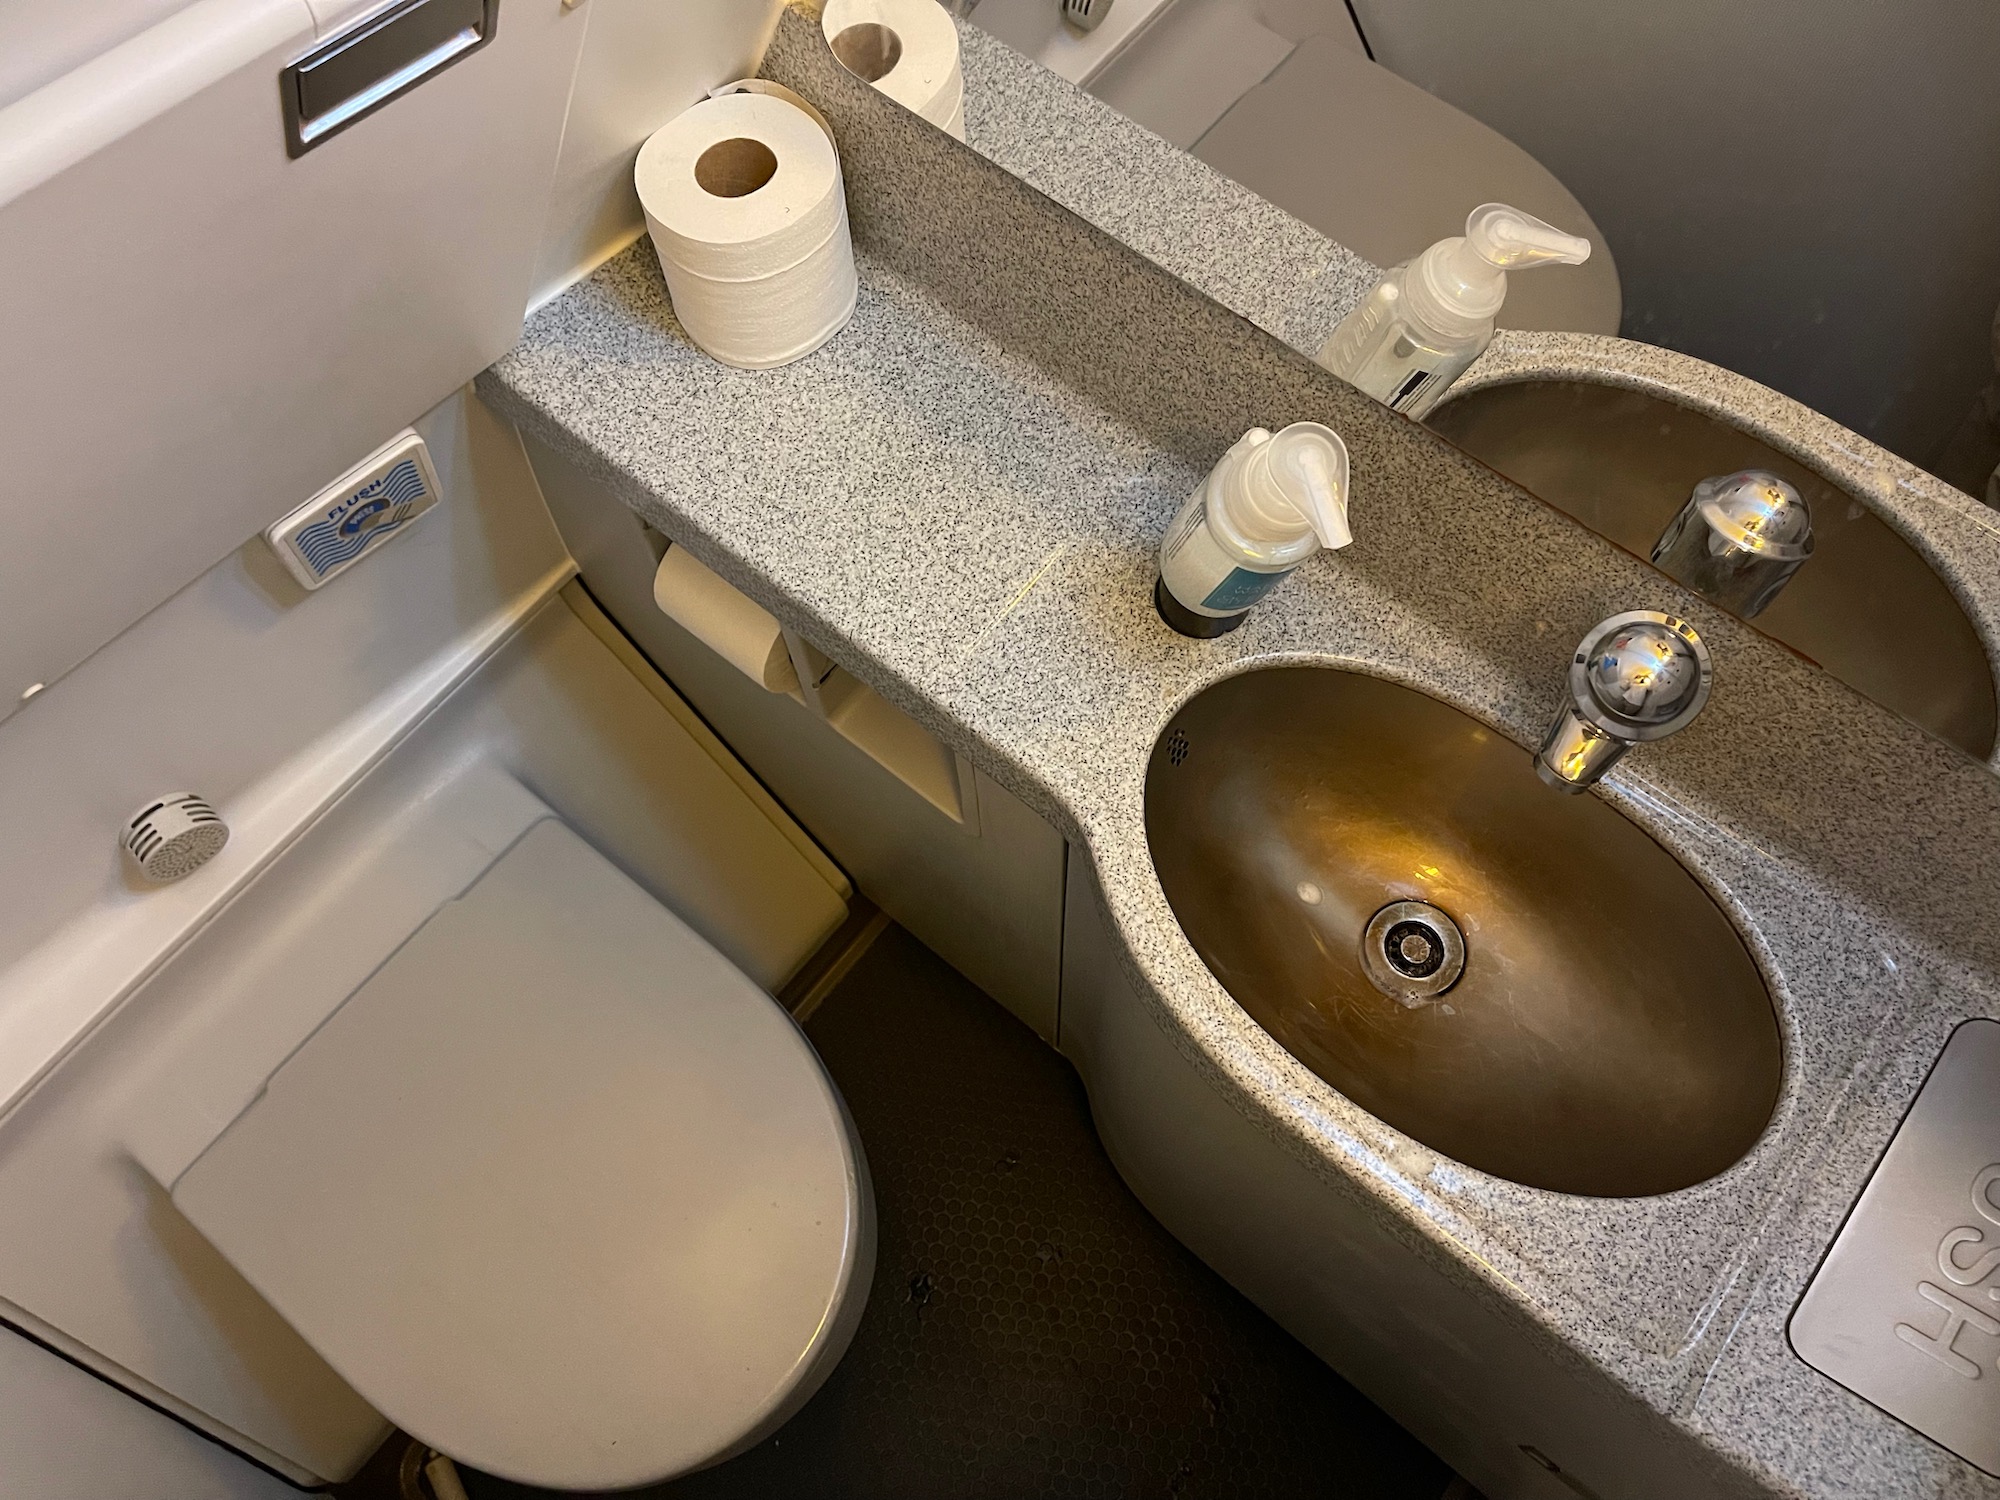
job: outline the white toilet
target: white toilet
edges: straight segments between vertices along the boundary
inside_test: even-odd
[[[135,889],[126,911],[183,921],[178,898],[219,903],[12,1117],[0,1139],[0,1295],[122,1381],[301,1483],[346,1479],[396,1426],[463,1464],[525,1484],[595,1491],[652,1483],[721,1461],[770,1435],[812,1396],[848,1348],[874,1272],[874,1207],[863,1148],[836,1088],[800,1027],[771,993],[842,928],[853,887],[604,618],[560,570],[517,605],[504,643],[371,763],[320,761],[348,790],[261,862],[256,803],[236,797],[229,847],[179,885]],[[331,614],[282,622],[300,640],[392,611],[413,631],[420,598],[487,586],[449,560],[482,535],[523,536],[535,565],[562,557],[506,429],[455,402],[470,417],[485,476],[325,598]],[[266,651],[270,620],[230,620],[221,578],[210,652]]]
[[[542,817],[393,953],[272,1075],[257,1099],[171,1182],[171,1202],[365,1401],[407,1431],[462,1462],[514,1480],[570,1490],[626,1488],[704,1467],[758,1442],[803,1405],[845,1351],[864,1306],[873,1264],[873,1208],[862,1150],[838,1095],[800,1029],[748,977],[557,818]]]

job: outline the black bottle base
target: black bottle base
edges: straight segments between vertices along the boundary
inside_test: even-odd
[[[1164,578],[1156,579],[1154,599],[1159,614],[1170,627],[1186,636],[1205,639],[1218,637],[1237,628],[1245,617],[1244,612],[1219,618],[1199,614],[1183,606],[1165,586]]]

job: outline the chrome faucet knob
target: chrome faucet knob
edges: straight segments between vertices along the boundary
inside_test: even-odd
[[[1813,553],[1813,534],[1809,507],[1798,491],[1781,477],[1762,470],[1748,470],[1702,480],[1655,545],[1650,560],[1678,581],[1747,620],[1762,611]]]
[[[1641,614],[1605,622],[1585,640],[1572,667],[1572,690],[1581,687],[1605,716],[1647,738],[1657,737],[1658,727],[1697,711],[1708,688],[1707,656],[1692,628],[1670,617]]]
[[[1568,673],[1569,701],[1558,711],[1535,761],[1538,774],[1548,785],[1576,793],[1596,782],[1634,744],[1660,739],[1688,725],[1706,704],[1712,681],[1712,664],[1706,647],[1688,622],[1657,611],[1632,611],[1603,620],[1580,641]]]
[[[1747,470],[1731,476],[1707,480],[1696,489],[1709,492],[1701,503],[1705,519],[1717,536],[1710,549],[1717,552],[1726,546],[1777,555],[1810,553],[1812,545],[1811,511],[1796,489],[1784,479],[1763,470]]]

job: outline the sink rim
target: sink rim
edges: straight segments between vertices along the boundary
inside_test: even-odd
[[[1652,842],[1713,905],[1742,948],[1768,999],[1779,1050],[1775,1091],[1768,1117],[1740,1155],[1713,1175],[1657,1193],[1601,1194],[1538,1186],[1466,1162],[1378,1115],[1325,1078],[1260,1023],[1209,966],[1176,912],[1155,859],[1146,811],[1149,773],[1178,716],[1196,699],[1236,679],[1275,669],[1301,668],[1373,679],[1429,700],[1500,736],[1525,756],[1533,755],[1530,741],[1492,708],[1456,700],[1423,677],[1397,665],[1313,649],[1282,649],[1214,663],[1162,703],[1139,760],[1136,833],[1145,852],[1146,900],[1156,903],[1154,927],[1162,918],[1187,972],[1225,1004],[1223,1014],[1248,1046],[1215,1046],[1219,1039],[1190,1027],[1189,1040],[1223,1066],[1269,1112],[1317,1150],[1353,1159],[1359,1145],[1366,1170],[1408,1180],[1412,1156],[1425,1167],[1411,1185],[1429,1197],[1428,1179],[1442,1166],[1459,1179],[1442,1185],[1451,1198],[1475,1184],[1491,1194],[1588,1212],[1594,1207],[1668,1206],[1737,1193],[1747,1178],[1767,1178],[1773,1152],[1800,1149],[1793,1133],[1807,1081],[1806,1044],[1797,1003],[1784,971],[1744,902],[1676,833],[1678,820],[1664,815],[1648,798],[1613,782],[1602,782],[1590,792]],[[1317,1110],[1300,1107],[1312,1095],[1391,1139],[1340,1139]],[[1128,949],[1150,988],[1184,1026],[1188,1018],[1173,997],[1179,986],[1152,972],[1136,948]],[[1688,821],[1752,859],[1770,865],[1770,857],[1738,839],[1726,826]],[[1754,1190],[1758,1201],[1769,1202],[1774,1186],[1767,1180]],[[1439,1204],[1418,1217],[1432,1222]]]

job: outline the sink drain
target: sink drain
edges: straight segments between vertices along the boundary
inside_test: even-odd
[[[1465,943],[1459,927],[1444,911],[1424,901],[1399,901],[1384,907],[1371,918],[1363,933],[1359,955],[1365,975],[1381,992],[1405,1005],[1415,1006],[1446,992],[1461,976],[1465,963]]]

